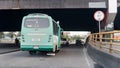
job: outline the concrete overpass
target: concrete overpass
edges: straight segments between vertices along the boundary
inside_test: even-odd
[[[111,0],[50,0],[31,0],[1,0],[0,3],[0,7],[1,23],[1,27],[0,25],[1,30],[10,31],[8,30],[9,28],[11,32],[12,31],[20,30],[21,21],[22,17],[30,13],[32,13],[39,12],[48,14],[52,16],[56,20],[60,20],[61,24],[64,29],[69,31],[71,30],[80,31],[78,30],[84,31],[88,31],[97,32],[98,30],[98,23],[94,20],[93,16],[94,12],[98,10],[102,10],[105,13],[106,17],[102,23],[102,27],[100,27],[104,30],[106,25],[109,23],[113,22],[116,14],[116,12],[114,13],[109,13],[108,9],[109,1]],[[10,22],[15,24],[10,25],[6,25],[6,24],[10,24]],[[71,29],[71,25],[75,25],[72,27]],[[75,24],[71,23],[74,22]],[[5,20],[7,19],[8,21]]]

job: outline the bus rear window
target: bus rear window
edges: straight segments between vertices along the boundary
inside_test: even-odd
[[[28,28],[45,28],[49,27],[50,23],[49,24],[49,19],[47,18],[26,18],[24,22],[24,26]]]

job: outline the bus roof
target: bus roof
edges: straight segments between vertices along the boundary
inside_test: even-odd
[[[31,14],[26,15],[28,16],[49,16],[47,14],[39,13],[33,13]]]

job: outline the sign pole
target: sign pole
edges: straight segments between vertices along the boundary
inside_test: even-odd
[[[100,20],[99,23],[99,34],[101,31]]]

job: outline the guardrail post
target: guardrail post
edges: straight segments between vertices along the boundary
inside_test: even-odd
[[[102,47],[102,39],[103,35],[101,33],[100,35],[100,50]]]
[[[97,34],[95,34],[95,44],[97,41]],[[96,44],[95,45],[96,47]]]
[[[92,41],[92,35],[90,35],[89,40],[90,44]]]
[[[94,35],[94,33],[92,38],[93,42],[93,46],[95,44]]]
[[[110,44],[109,53],[112,53],[112,43],[113,37],[113,33],[111,33],[110,36]]]
[[[91,44],[93,44],[93,34],[92,36],[91,34],[90,39]]]

